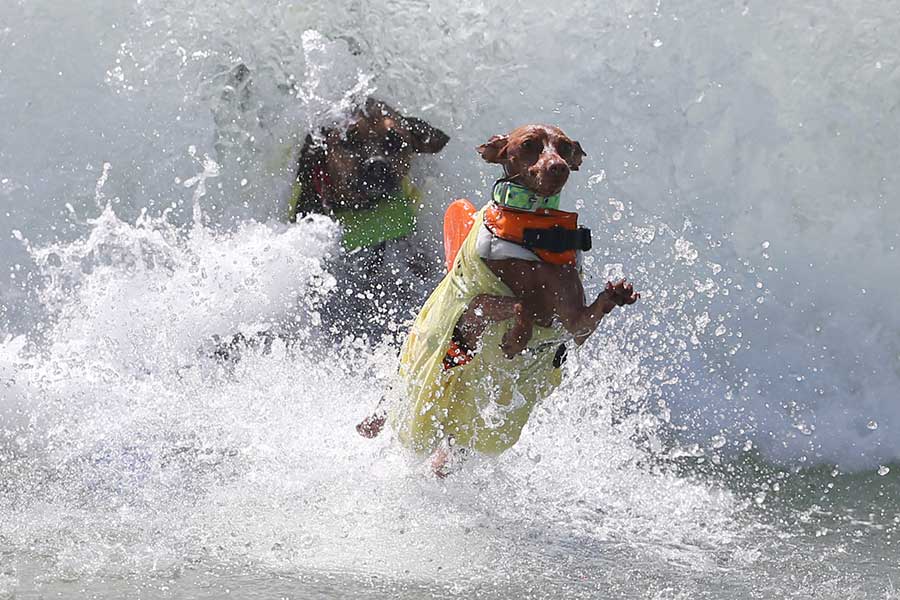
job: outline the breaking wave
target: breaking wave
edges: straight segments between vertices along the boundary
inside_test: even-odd
[[[539,587],[537,572],[564,586],[574,575],[628,565],[587,589],[640,590],[673,599],[672,581],[690,587],[701,575],[723,574],[752,589],[764,575],[738,575],[761,564],[768,527],[747,517],[775,491],[767,481],[745,495],[676,472],[683,459],[728,466],[757,459],[795,469],[826,465],[885,474],[900,455],[898,390],[900,371],[896,278],[899,208],[890,199],[898,124],[892,99],[900,68],[895,11],[886,4],[855,2],[825,7],[782,7],[743,2],[574,2],[555,10],[524,3],[347,2],[184,2],[81,3],[78,7],[16,0],[0,6],[0,42],[10,50],[0,66],[0,111],[10,117],[0,144],[0,267],[10,276],[0,281],[0,464],[0,545],[45,557],[54,580],[183,571],[193,560],[253,564],[269,571],[368,574],[435,585],[449,594],[502,587],[497,577]],[[289,226],[280,222],[299,142],[307,131],[341,119],[348,105],[371,93],[446,130],[453,138],[441,156],[418,159],[413,175],[425,196],[418,246],[438,256],[438,216],[451,197],[482,198],[496,174],[472,149],[491,135],[528,121],[552,121],[579,140],[589,155],[563,196],[594,231],[595,249],[584,264],[587,293],[598,293],[609,276],[629,275],[643,294],[639,305],[613,315],[569,362],[566,384],[537,410],[520,443],[500,459],[476,461],[446,486],[422,477],[420,465],[384,438],[368,443],[352,431],[397,366],[394,338],[327,332],[328,303],[339,293],[337,229],[325,218]],[[238,363],[224,365],[211,356],[218,338],[288,326],[297,342],[247,350]],[[382,324],[393,333],[404,330],[409,310]],[[642,564],[657,575],[634,588]]]

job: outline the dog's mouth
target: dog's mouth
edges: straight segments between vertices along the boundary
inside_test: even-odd
[[[568,180],[569,174],[569,170],[565,168],[559,168],[555,169],[547,169],[539,171],[536,181],[536,191],[542,195],[554,195],[560,193]]]
[[[402,192],[399,178],[385,178],[378,181],[366,181],[358,180],[356,185],[339,196],[336,204],[342,207],[357,210],[369,208],[387,198],[395,197]]]
[[[553,196],[558,194],[562,191],[565,182],[561,183],[553,183],[535,186],[533,189],[538,195],[543,196]]]
[[[562,191],[569,179],[569,172],[559,174],[538,172],[537,174],[533,173],[513,175],[508,177],[509,181],[518,185],[524,186],[539,196],[554,196]]]
[[[393,195],[399,191],[399,179],[395,178],[387,178],[372,182],[360,182],[358,189],[360,195],[369,199],[375,199]]]
[[[542,196],[554,196],[561,192],[567,181],[567,176],[561,177],[547,176],[549,177],[538,177],[533,178],[529,177],[510,177],[509,180],[530,190],[536,194]]]
[[[365,161],[360,167],[360,173],[358,179],[357,191],[364,197],[370,201],[395,194],[399,189],[401,180],[391,167],[390,163],[384,157],[374,157]]]

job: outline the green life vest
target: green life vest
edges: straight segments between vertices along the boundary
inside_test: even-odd
[[[370,207],[363,209],[337,209],[331,213],[341,226],[342,230],[341,245],[347,250],[374,246],[386,241],[406,237],[413,233],[416,225],[417,211],[421,197],[420,193],[411,183],[408,177],[401,181],[401,190],[396,194],[379,200]],[[302,191],[302,184],[296,182],[293,186],[288,215],[289,219],[296,214]]]

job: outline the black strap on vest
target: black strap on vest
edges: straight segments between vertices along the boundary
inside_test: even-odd
[[[566,362],[567,356],[567,348],[564,343],[559,345],[553,359],[552,363],[553,367],[559,369]]]
[[[556,253],[574,250],[589,251],[592,246],[590,229],[581,227],[576,230],[569,230],[556,225],[554,227],[539,229],[524,229],[522,246],[541,249]]]

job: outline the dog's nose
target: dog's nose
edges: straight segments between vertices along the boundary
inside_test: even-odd
[[[369,181],[373,183],[382,182],[387,178],[388,172],[388,164],[386,159],[382,157],[374,157],[367,160],[364,164],[364,177]]]
[[[548,166],[548,173],[555,178],[559,178],[568,175],[569,171],[568,165],[563,161],[557,161]]]
[[[389,162],[386,158],[377,156],[368,159],[361,165],[360,190],[365,193],[370,194],[381,194],[390,192],[394,190],[398,183],[397,177],[391,169]]]

